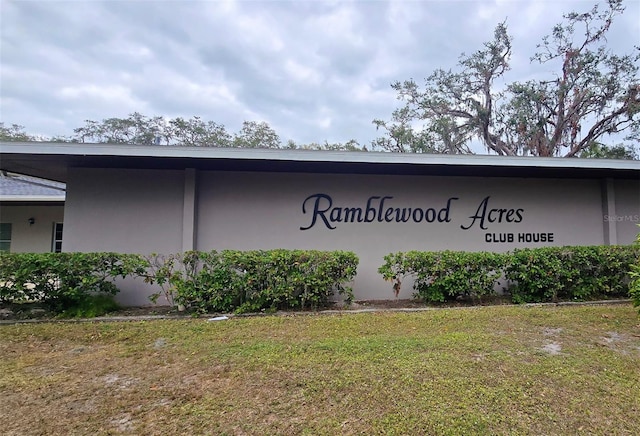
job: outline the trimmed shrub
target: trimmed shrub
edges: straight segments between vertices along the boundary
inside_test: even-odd
[[[151,268],[144,279],[148,282],[160,284],[168,300],[200,312],[252,312],[270,309],[315,308],[327,305],[336,292],[350,302],[353,298],[352,289],[347,285],[355,276],[359,258],[354,253],[341,251],[327,252],[308,250],[237,251],[232,250],[205,252],[192,251],[164,257],[153,254],[150,260]],[[157,299],[160,293],[151,297]]]
[[[505,271],[505,276],[511,283],[509,288],[514,302],[518,303],[552,301],[557,301],[563,291],[566,282],[571,280],[571,272],[564,270],[562,262],[559,256],[555,256],[556,250],[552,247],[544,247],[542,248],[516,250],[507,256]]]
[[[513,283],[509,288],[514,302],[579,301],[600,298],[622,298],[627,295],[629,280],[629,267],[640,255],[640,248],[631,246],[569,246],[565,247],[549,247],[516,250],[508,256],[505,268],[505,277]]]
[[[406,253],[396,253],[385,256],[385,264],[378,270],[386,280],[394,282],[394,290],[397,298],[402,282],[406,276],[414,277],[414,284],[415,296],[427,302],[442,302],[463,297],[468,297],[480,299],[484,296],[488,296],[494,294],[494,285],[501,274],[504,258],[502,254],[487,252],[470,252],[450,251],[428,252],[411,251]]]
[[[212,311],[232,311],[240,304],[236,289],[240,288],[240,281],[241,276],[238,271],[230,267],[221,254],[214,251],[210,252],[190,251],[183,253],[164,255],[153,254],[147,258],[150,266],[144,278],[147,283],[160,285],[161,291],[150,296],[150,300],[155,303],[162,294],[170,305],[177,304],[203,312]]]
[[[629,274],[631,279],[629,286],[629,297],[633,300],[634,307],[640,307],[640,255],[630,266],[630,270]],[[640,234],[638,234],[635,246],[640,250]]]
[[[0,258],[0,302],[8,303],[39,302],[53,312],[62,312],[87,302],[90,295],[99,294],[115,295],[118,291],[114,281],[118,277],[126,277],[135,273],[141,273],[145,262],[139,255],[111,253],[1,253]]]
[[[518,303],[592,300],[598,298],[624,298],[629,291],[630,265],[637,264],[640,254],[640,246],[570,246],[564,247],[546,247],[530,249],[517,249],[510,253],[502,254],[482,252],[456,252],[452,251],[426,252],[416,251],[393,253],[384,257],[385,262],[378,270],[385,280],[392,281],[396,297],[404,280],[408,275],[414,279],[415,296],[427,302],[441,302],[463,297],[480,298],[493,294],[500,278],[505,277],[513,301]],[[634,285],[640,281],[635,275]],[[635,268],[631,273],[640,274]]]

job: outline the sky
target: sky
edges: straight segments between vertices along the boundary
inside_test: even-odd
[[[399,103],[390,83],[414,78],[420,84],[436,68],[454,68],[461,53],[473,53],[491,38],[496,24],[505,21],[513,38],[513,54],[506,80],[523,80],[553,73],[553,67],[530,64],[537,45],[567,11],[587,12],[597,0],[498,0],[332,1],[312,0],[290,1],[162,1],[158,0],[94,1],[34,1],[0,0],[0,122],[23,125],[30,134],[47,136],[70,135],[87,120],[99,120],[139,112],[147,116],[184,117],[196,116],[225,125],[230,132],[239,131],[243,121],[265,121],[278,133],[283,143],[290,139],[299,144],[356,141],[365,146],[380,134],[372,123],[373,118],[388,119]],[[630,53],[640,42],[640,0],[626,0],[626,12],[614,22],[607,44],[615,53]]]

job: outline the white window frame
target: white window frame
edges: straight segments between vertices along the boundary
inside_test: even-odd
[[[8,234],[9,238],[7,239],[0,239],[0,243],[8,243],[8,246],[6,250],[4,250],[0,249],[0,252],[11,252],[12,229],[12,223],[0,223],[3,226],[8,226]]]
[[[52,232],[52,239],[51,252],[62,252],[63,234],[63,222],[54,222]],[[58,228],[60,228],[60,239],[57,238]]]

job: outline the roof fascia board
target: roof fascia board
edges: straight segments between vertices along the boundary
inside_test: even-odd
[[[220,148],[165,146],[154,146],[106,144],[56,143],[35,142],[31,143],[5,142],[0,144],[0,154],[7,154],[110,157],[128,157],[157,159],[170,158],[214,160],[253,160],[333,163],[376,164],[383,165],[387,164],[464,167],[497,167],[592,169],[633,170],[640,171],[640,161],[601,159],[520,157],[512,157],[489,155],[461,155],[411,154],[380,152],[365,152],[298,150]]]
[[[65,202],[65,196],[43,196],[21,195],[0,195],[0,202]]]

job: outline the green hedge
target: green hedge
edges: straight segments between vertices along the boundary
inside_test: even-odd
[[[326,306],[336,291],[348,301],[353,299],[352,289],[347,285],[355,277],[358,259],[354,253],[339,251],[329,252],[279,249],[267,251],[236,251],[232,250],[205,252],[192,251],[174,255],[153,255],[147,258],[149,267],[145,279],[149,283],[159,284],[169,303],[176,303],[197,311],[206,312],[252,312],[269,309],[312,308]],[[157,293],[151,299],[157,299],[162,293]]]
[[[86,303],[91,296],[97,294],[114,295],[119,291],[113,281],[118,277],[124,277],[135,274],[142,274],[145,262],[141,256],[128,254],[108,253],[1,253],[0,258],[0,302],[7,303],[38,302],[54,312],[63,312]]]
[[[638,259],[640,251],[636,246],[583,246],[581,247],[550,247],[516,250],[509,256],[505,269],[505,277],[514,283],[509,289],[515,302],[525,302],[585,300],[603,298],[622,298],[628,296],[629,288],[629,273],[631,264]]]
[[[505,279],[508,284],[506,291],[510,293],[514,302],[544,302],[626,297],[629,291],[630,267],[640,256],[640,246],[579,246],[575,247],[547,247],[531,249],[517,249],[512,252],[503,254],[483,252],[458,252],[450,251],[393,253],[385,256],[385,263],[378,269],[384,278],[394,282],[394,290],[398,292],[403,279],[408,276],[414,279],[415,295],[428,302],[440,302],[468,296],[479,298],[494,294],[494,288]]]
[[[385,264],[378,269],[386,280],[393,281],[397,297],[403,280],[407,276],[412,276],[414,280],[414,288],[417,297],[429,302],[442,302],[460,297],[482,298],[482,296],[492,295],[495,282],[499,278],[504,260],[504,256],[500,254],[487,252],[474,253],[470,252],[450,251],[428,252],[411,251],[404,253],[393,253],[384,257]]]
[[[635,260],[635,261],[631,266],[630,275],[631,281],[629,287],[629,295],[631,298],[635,307],[640,307],[640,257]],[[640,249],[640,233],[636,240],[636,247]]]
[[[353,299],[352,289],[348,285],[355,276],[359,258],[354,253],[341,251],[329,252],[296,250],[239,251],[203,252],[192,251],[178,254],[143,256],[111,253],[0,253],[0,303],[38,302],[56,313],[85,313],[84,307],[92,303],[96,295],[115,295],[118,291],[114,281],[117,277],[143,277],[147,283],[159,285],[161,292],[151,297],[154,302],[163,292],[170,304],[178,303],[200,312],[257,311],[266,309],[319,307],[327,305],[337,291],[347,302]]]

